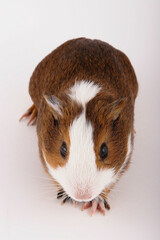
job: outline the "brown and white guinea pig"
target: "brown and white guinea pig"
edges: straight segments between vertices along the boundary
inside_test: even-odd
[[[52,52],[40,62],[34,71],[29,83],[29,92],[34,104],[22,117],[30,116],[29,124],[37,122],[37,130],[39,145],[40,156],[45,169],[58,185],[59,187],[57,198],[62,197],[64,202],[69,199],[75,202],[83,202],[83,209],[90,207],[92,215],[97,209],[104,214],[106,208],[110,209],[107,200],[107,196],[111,189],[118,180],[124,171],[128,168],[133,148],[134,122],[134,105],[138,90],[138,85],[134,70],[129,60],[125,54],[102,41],[83,38],[67,41]]]

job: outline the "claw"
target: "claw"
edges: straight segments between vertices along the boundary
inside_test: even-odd
[[[105,206],[103,202],[100,202],[97,207],[98,210],[104,215],[105,215],[105,210],[106,210]]]
[[[92,202],[85,202],[83,206],[82,207],[82,211],[91,207],[92,206]]]
[[[91,214],[92,217],[93,215],[96,211],[97,208],[98,210],[98,202],[95,198],[92,202],[91,210],[90,214]]]
[[[38,111],[35,105],[34,104],[26,111],[27,112],[23,114],[19,120],[20,121],[25,118],[29,117],[30,115],[30,119],[27,125],[27,126],[31,125],[35,125],[36,124]]]
[[[106,200],[104,198],[104,205],[107,210],[110,210],[110,206]]]
[[[109,210],[110,210],[110,206],[107,201],[106,201],[104,197],[100,196],[97,197],[91,201],[87,202],[83,202],[82,211],[87,209],[90,208],[91,208],[90,215],[92,216],[94,215],[96,211],[98,211],[102,214],[105,215],[106,209]],[[62,205],[66,202],[70,200],[73,204],[74,207],[76,207],[78,202],[72,199],[67,194],[63,189],[59,189],[58,193],[57,194],[57,199],[62,198],[61,205]]]
[[[73,206],[76,207],[77,205],[77,203],[74,199],[73,201]]]
[[[97,209],[101,214],[105,215],[106,209],[108,209],[109,211],[110,207],[106,200],[102,198],[98,197],[93,200],[89,202],[85,202],[82,208],[82,210],[83,210],[87,209],[91,207],[91,211],[90,213],[92,217],[93,215],[96,211]]]
[[[58,193],[57,194],[57,199],[64,197],[62,201],[61,200],[61,205],[62,205],[67,201],[71,199],[65,192],[63,189],[59,189]]]

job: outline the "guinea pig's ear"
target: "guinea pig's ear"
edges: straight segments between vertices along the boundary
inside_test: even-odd
[[[123,98],[121,98],[115,101],[110,104],[110,109],[109,118],[110,118],[114,121],[118,118],[125,105],[127,101],[127,97]]]
[[[56,97],[53,95],[50,96],[44,95],[44,98],[49,106],[51,107],[53,115],[56,121],[57,120],[58,120],[61,115],[62,118],[62,109],[63,109],[61,100]]]

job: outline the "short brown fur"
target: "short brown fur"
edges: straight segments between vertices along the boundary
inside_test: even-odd
[[[66,164],[69,155],[69,151],[66,161],[60,157],[59,150],[62,143],[65,139],[68,147],[70,143],[68,132],[68,128],[73,121],[82,111],[82,107],[67,97],[67,92],[70,87],[74,85],[75,81],[90,80],[99,85],[102,89],[95,98],[88,102],[86,108],[86,119],[92,123],[94,130],[93,141],[94,139],[95,148],[97,169],[114,168],[116,173],[120,170],[121,174],[127,169],[130,161],[121,169],[127,153],[127,143],[129,133],[132,133],[132,145],[133,143],[134,105],[138,90],[138,84],[134,70],[129,60],[125,54],[106,43],[99,40],[92,40],[84,38],[69,40],[53,51],[40,62],[33,73],[30,81],[29,92],[38,112],[37,132],[39,141],[40,156],[46,170],[42,151],[42,147],[48,162],[53,168],[62,167]],[[63,117],[58,116],[58,120],[55,121],[54,111],[48,106],[44,98],[45,94],[47,96],[54,95],[62,102],[63,108]],[[100,147],[103,142],[107,143],[109,151],[106,161],[101,161],[99,154]],[[111,189],[106,189],[107,194]]]

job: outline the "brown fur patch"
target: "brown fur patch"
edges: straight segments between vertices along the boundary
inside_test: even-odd
[[[67,163],[68,155],[66,160],[62,159],[59,152],[62,141],[66,141],[69,150],[69,143],[68,129],[74,118],[82,112],[82,107],[69,100],[63,93],[74,85],[75,81],[87,80],[91,80],[101,86],[102,90],[96,97],[87,104],[87,112],[86,117],[92,123],[94,130],[93,140],[95,145],[96,161],[98,169],[114,168],[116,172],[120,169],[124,162],[127,151],[128,134],[133,131],[134,111],[134,104],[138,89],[138,84],[134,70],[128,58],[125,54],[106,43],[99,40],[94,40],[83,38],[79,38],[68,41],[61,45],[42,60],[37,66],[30,79],[29,90],[30,95],[38,111],[37,131],[39,143],[40,156],[46,170],[46,168],[41,150],[43,145],[47,160],[55,169],[58,166],[63,166]],[[54,121],[54,112],[46,103],[43,96],[52,94],[61,99],[63,106],[63,118],[58,117],[58,121]],[[106,142],[108,147],[108,156],[105,161],[101,161],[99,154],[100,147],[103,142]],[[113,103],[119,99],[123,99],[127,96],[127,102],[120,108],[115,108]],[[124,170],[128,169],[127,164]]]
[[[87,108],[86,115],[87,119],[92,123],[94,130],[93,141],[94,139],[94,147],[96,155],[96,162],[98,169],[114,168],[116,172],[120,169],[125,159],[127,152],[127,146],[129,133],[132,131],[133,125],[133,115],[132,111],[133,107],[131,103],[128,98],[126,103],[120,100],[116,101],[111,94],[108,94],[102,91],[93,99],[87,104]],[[107,143],[108,151],[108,156],[103,162],[100,157],[100,148],[103,142]],[[131,111],[128,112],[128,105]]]
[[[54,119],[54,111],[51,106],[48,105],[44,99],[43,102],[43,108],[41,113],[41,117],[39,117],[38,122],[37,128],[39,140],[40,144],[41,142],[41,147],[43,150],[47,161],[53,168],[57,168],[59,166],[63,166],[67,163],[69,156],[70,143],[69,132],[69,127],[72,122],[73,122],[74,118],[79,116],[79,115],[82,111],[82,106],[81,106],[70,100],[70,99],[67,95],[63,93],[63,94],[58,96],[60,101],[61,101],[62,107],[62,116],[59,115],[57,120]],[[67,148],[67,155],[65,159],[61,156],[60,151],[61,146],[63,141],[66,142]]]

